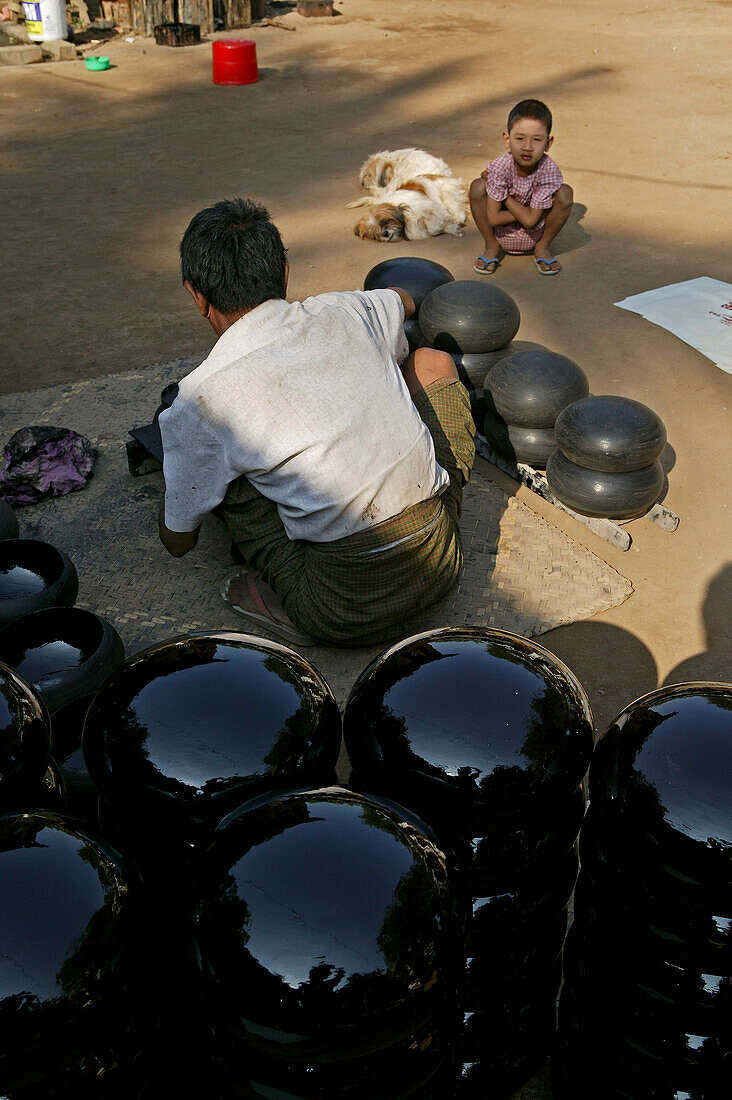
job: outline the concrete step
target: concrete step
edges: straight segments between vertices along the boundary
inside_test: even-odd
[[[76,48],[71,42],[64,40],[47,40],[39,43],[45,60],[54,61],[63,61],[76,60],[78,56]]]
[[[33,44],[19,44],[10,46],[0,46],[0,65],[25,65],[43,61],[43,53],[39,45]]]

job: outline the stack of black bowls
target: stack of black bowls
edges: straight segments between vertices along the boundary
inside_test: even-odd
[[[658,415],[642,403],[619,396],[593,396],[578,400],[564,409],[556,420],[555,433],[557,447],[546,465],[547,479],[550,488],[558,500],[579,513],[590,516],[626,520],[643,515],[657,500],[664,483],[664,473],[659,458],[666,444],[666,429]]]
[[[103,684],[88,710],[82,744],[88,769],[100,795],[100,817],[104,835],[131,860],[142,878],[143,905],[148,915],[147,946],[156,963],[158,998],[141,1002],[137,1026],[156,1038],[147,1044],[135,1074],[161,1090],[170,1087],[178,1066],[187,1066],[177,1089],[188,1087],[192,1080],[211,1082],[216,1056],[212,1029],[201,995],[202,965],[193,930],[196,881],[201,871],[202,856],[222,818],[254,798],[297,787],[333,782],[341,739],[341,718],[330,688],[306,661],[282,645],[237,633],[220,632],[179,637],[132,656]]]
[[[127,889],[132,876],[118,855],[83,825],[57,815],[64,807],[64,784],[52,759],[49,713],[39,693],[12,669],[0,662],[0,1091],[11,1100],[75,1100],[80,1097],[107,1097],[120,1084],[116,1067],[129,1056],[129,1021],[133,1011],[127,988],[135,953],[136,933]]]
[[[399,808],[334,787],[262,798],[223,820],[205,857],[198,936],[209,979],[210,1015],[219,1037],[225,1085],[234,1095],[291,1098],[342,1097],[363,1100],[417,1096],[426,1100],[442,1100],[453,1093],[457,970],[456,923],[444,858],[420,823]]]
[[[460,379],[469,391],[474,422],[480,427],[485,416],[486,408],[483,391],[486,376],[505,353],[519,329],[520,317],[518,306],[508,294],[497,286],[474,280],[451,281],[431,291],[423,301],[419,314],[424,346],[430,346],[450,353],[455,363]]]
[[[567,945],[554,1070],[556,1095],[566,1100],[722,1100],[729,1097],[732,1078],[732,686],[694,683],[658,690],[630,705],[610,728],[595,750],[590,773],[590,807],[581,837],[582,870],[577,888],[575,921]]]
[[[538,348],[519,352],[501,360],[488,375],[485,384],[486,414],[483,421],[483,434],[496,452],[513,462],[523,462],[543,470],[556,447],[555,423],[563,408],[589,395],[589,383],[584,371],[571,359],[546,349]]]
[[[405,321],[404,328],[410,351],[414,351],[422,342],[422,334],[419,324],[420,307],[426,295],[437,287],[454,281],[454,277],[449,270],[437,262],[418,257],[394,257],[381,262],[369,271],[364,281],[364,291],[392,288],[401,288],[411,295],[415,305],[415,313]]]
[[[540,646],[504,631],[445,629],[415,636],[387,650],[362,673],[351,692],[344,715],[345,739],[357,787],[398,801],[427,822],[448,854],[456,892],[467,923],[467,956],[461,988],[462,1040],[459,1052],[462,1070],[454,1095],[464,1097],[506,1096],[530,1076],[547,1054],[553,1032],[568,904],[577,872],[576,840],[585,807],[581,785],[592,746],[592,716],[582,687],[564,665]]]
[[[128,983],[136,961],[139,933],[130,896],[130,873],[119,855],[77,823],[43,810],[0,817],[0,1089],[12,1100],[77,1100],[88,1097],[109,1099],[135,1095],[124,1087],[120,1066],[130,1058],[130,1024],[135,1006]]]
[[[51,718],[51,767],[58,770],[65,788],[65,810],[83,820],[96,823],[98,796],[88,776],[81,752],[81,738],[85,713],[91,698],[107,677],[124,659],[124,646],[115,628],[106,620],[91,612],[74,606],[79,586],[77,571],[71,559],[57,547],[41,541],[15,538],[0,543],[0,660],[12,668],[39,693]]]

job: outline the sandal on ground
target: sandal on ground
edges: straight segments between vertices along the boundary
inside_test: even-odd
[[[263,581],[247,570],[236,570],[227,575],[221,585],[220,593],[224,602],[246,620],[296,645],[307,647],[316,645],[316,640],[301,632],[288,620],[283,620],[267,605],[266,600],[269,594],[270,600],[274,595],[273,590]],[[245,579],[252,607],[243,607],[233,602],[228,591],[233,580]]]
[[[500,257],[488,257],[482,254],[476,259],[484,261],[485,265],[484,267],[480,267],[477,262],[473,265],[473,270],[480,274],[487,275],[493,275],[500,265],[501,261]]]
[[[555,258],[550,259],[533,257],[535,264],[540,275],[545,276],[553,276],[558,274],[562,269],[559,259]]]

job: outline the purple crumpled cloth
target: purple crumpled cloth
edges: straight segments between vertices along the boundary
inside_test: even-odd
[[[48,497],[64,495],[84,487],[91,476],[97,454],[97,450],[88,439],[69,429],[50,426],[29,426],[21,429],[9,439],[4,448],[4,467],[0,473],[0,497],[14,507],[35,504]]]

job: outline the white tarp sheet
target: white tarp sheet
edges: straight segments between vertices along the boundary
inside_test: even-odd
[[[732,284],[707,277],[701,277],[634,295],[614,304],[619,307],[638,314],[669,331],[714,361],[723,371],[732,374]]]

